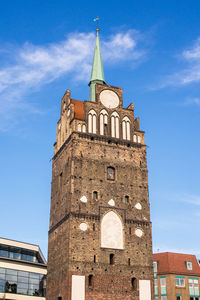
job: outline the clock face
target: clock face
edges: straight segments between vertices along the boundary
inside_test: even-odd
[[[119,103],[119,99],[118,95],[114,92],[110,90],[103,90],[100,94],[100,100],[103,105],[108,108],[113,109],[117,107],[118,107]]]

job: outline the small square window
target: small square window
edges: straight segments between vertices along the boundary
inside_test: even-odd
[[[110,180],[115,180],[115,169],[112,167],[108,167],[107,170],[107,179]]]
[[[193,268],[192,262],[190,261],[186,261],[186,266],[188,270],[192,270]]]

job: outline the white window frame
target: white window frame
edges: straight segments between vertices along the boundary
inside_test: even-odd
[[[93,109],[89,111],[88,114],[88,132],[91,133],[96,134],[96,117],[97,119],[96,114],[96,113]]]
[[[160,277],[160,283],[161,291],[161,295],[164,294],[166,294],[166,277]]]
[[[130,119],[126,116],[125,116],[122,121],[122,136],[124,140],[130,140]]]
[[[104,135],[105,134],[104,130],[104,126],[108,124],[108,114],[106,110],[104,108],[102,111],[101,109],[100,116],[100,135]]]
[[[119,116],[117,112],[113,112],[111,115],[111,136],[115,138],[119,138]]]
[[[191,261],[186,261],[186,264],[187,270],[193,270],[193,265]]]
[[[185,287],[185,278],[181,277],[175,277],[175,283],[176,287]]]
[[[154,273],[157,273],[158,262],[157,261],[153,261],[153,265]]]

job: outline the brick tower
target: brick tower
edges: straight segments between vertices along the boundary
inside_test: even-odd
[[[127,108],[123,108],[123,93],[122,88],[107,85],[104,79],[99,40],[99,33],[97,28],[97,35],[90,86],[90,101],[80,101],[72,99],[68,89],[61,101],[61,117],[57,124],[57,137],[54,149],[52,176],[51,203],[48,256],[47,300],[153,300],[153,291],[152,244],[150,214],[148,194],[148,174],[146,162],[146,146],[144,140],[144,132],[140,130],[139,119],[134,117],[134,106],[132,102]]]

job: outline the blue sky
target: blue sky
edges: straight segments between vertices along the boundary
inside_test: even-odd
[[[146,142],[148,147],[149,188],[153,229],[153,246],[155,251],[173,251],[200,254],[199,230],[200,226],[200,182],[199,178],[200,162],[199,155],[200,141],[199,137],[200,125],[199,121],[200,107],[200,1],[158,1],[104,1],[99,2],[89,1],[47,1],[30,0],[10,1],[1,1],[0,18],[0,94],[1,184],[0,195],[1,203],[0,236],[39,244],[46,255],[47,249],[47,238],[50,205],[51,159],[53,155],[53,144],[56,138],[56,125],[60,112],[60,100],[67,89],[71,90],[73,99],[83,100],[89,98],[89,81],[95,41],[95,24],[92,20],[98,15],[100,19],[100,37],[106,83],[123,88],[125,108],[132,100],[135,105],[135,115],[140,117],[142,130],[146,132]]]

